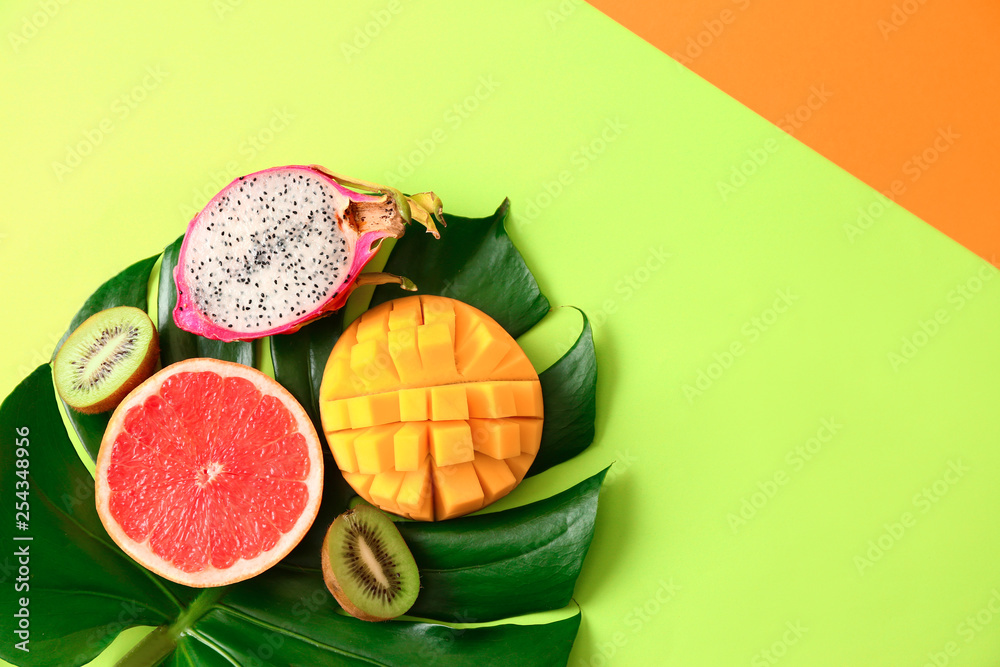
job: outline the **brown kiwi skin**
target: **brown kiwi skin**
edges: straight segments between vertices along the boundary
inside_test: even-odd
[[[146,354],[142,361],[133,374],[119,389],[104,399],[94,404],[86,406],[79,406],[71,404],[63,395],[57,384],[57,389],[65,404],[74,410],[83,414],[97,414],[109,411],[117,407],[132,390],[151,376],[159,360],[160,349],[158,331],[153,326],[153,334]],[[104,311],[96,313],[79,325],[74,331],[83,327],[91,320],[101,315]],[[65,344],[58,351],[53,361],[53,366],[58,363],[59,358],[66,348]]]
[[[343,609],[353,616],[361,620],[372,622],[381,622],[390,620],[394,617],[379,617],[368,614],[354,605],[341,588],[332,570],[329,555],[329,546],[330,535],[333,529],[332,523],[324,539],[321,551],[321,564],[324,581],[328,589]],[[348,510],[346,515],[354,510]]]

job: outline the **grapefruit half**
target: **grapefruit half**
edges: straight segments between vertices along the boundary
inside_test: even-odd
[[[315,519],[321,499],[323,473],[322,446],[306,411],[279,383],[253,368],[225,361],[197,358],[170,364],[133,390],[115,410],[103,438],[96,465],[96,502],[99,515],[111,538],[137,562],[163,577],[193,587],[221,586],[250,578],[274,565],[298,544]]]

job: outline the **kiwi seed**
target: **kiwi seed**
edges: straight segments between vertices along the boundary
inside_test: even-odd
[[[158,334],[147,314],[138,308],[122,306],[98,312],[86,320],[69,335],[58,351],[53,362],[53,372],[57,391],[68,406],[82,413],[94,414],[114,409],[130,391],[152,374],[159,356]]]
[[[366,621],[384,621],[403,615],[414,603],[419,592],[419,573],[413,557],[398,530],[383,512],[371,506],[359,506],[340,515],[332,524],[325,538],[322,551],[322,566],[325,583],[340,605],[351,615]]]

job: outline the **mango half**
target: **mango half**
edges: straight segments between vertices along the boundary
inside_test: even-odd
[[[543,424],[543,400],[537,373],[517,343],[497,322],[476,308],[450,298],[423,295],[398,299],[372,308],[352,323],[338,340],[325,367],[320,394],[322,427],[339,469],[358,494],[381,509],[409,518],[427,521],[448,519],[473,512],[505,496],[521,482],[538,452]]]

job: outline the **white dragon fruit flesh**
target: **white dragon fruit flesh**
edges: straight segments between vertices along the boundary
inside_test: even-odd
[[[362,269],[375,255],[382,239],[401,237],[408,222],[415,220],[437,237],[435,222],[444,224],[440,200],[430,192],[408,198],[392,188],[342,177],[315,165],[278,167],[240,177],[218,193],[188,226],[174,273],[178,300],[172,317],[182,330],[220,341],[248,340],[295,331],[308,322],[343,306],[356,285],[388,282],[409,283],[404,279],[386,274],[365,274],[359,279]]]

